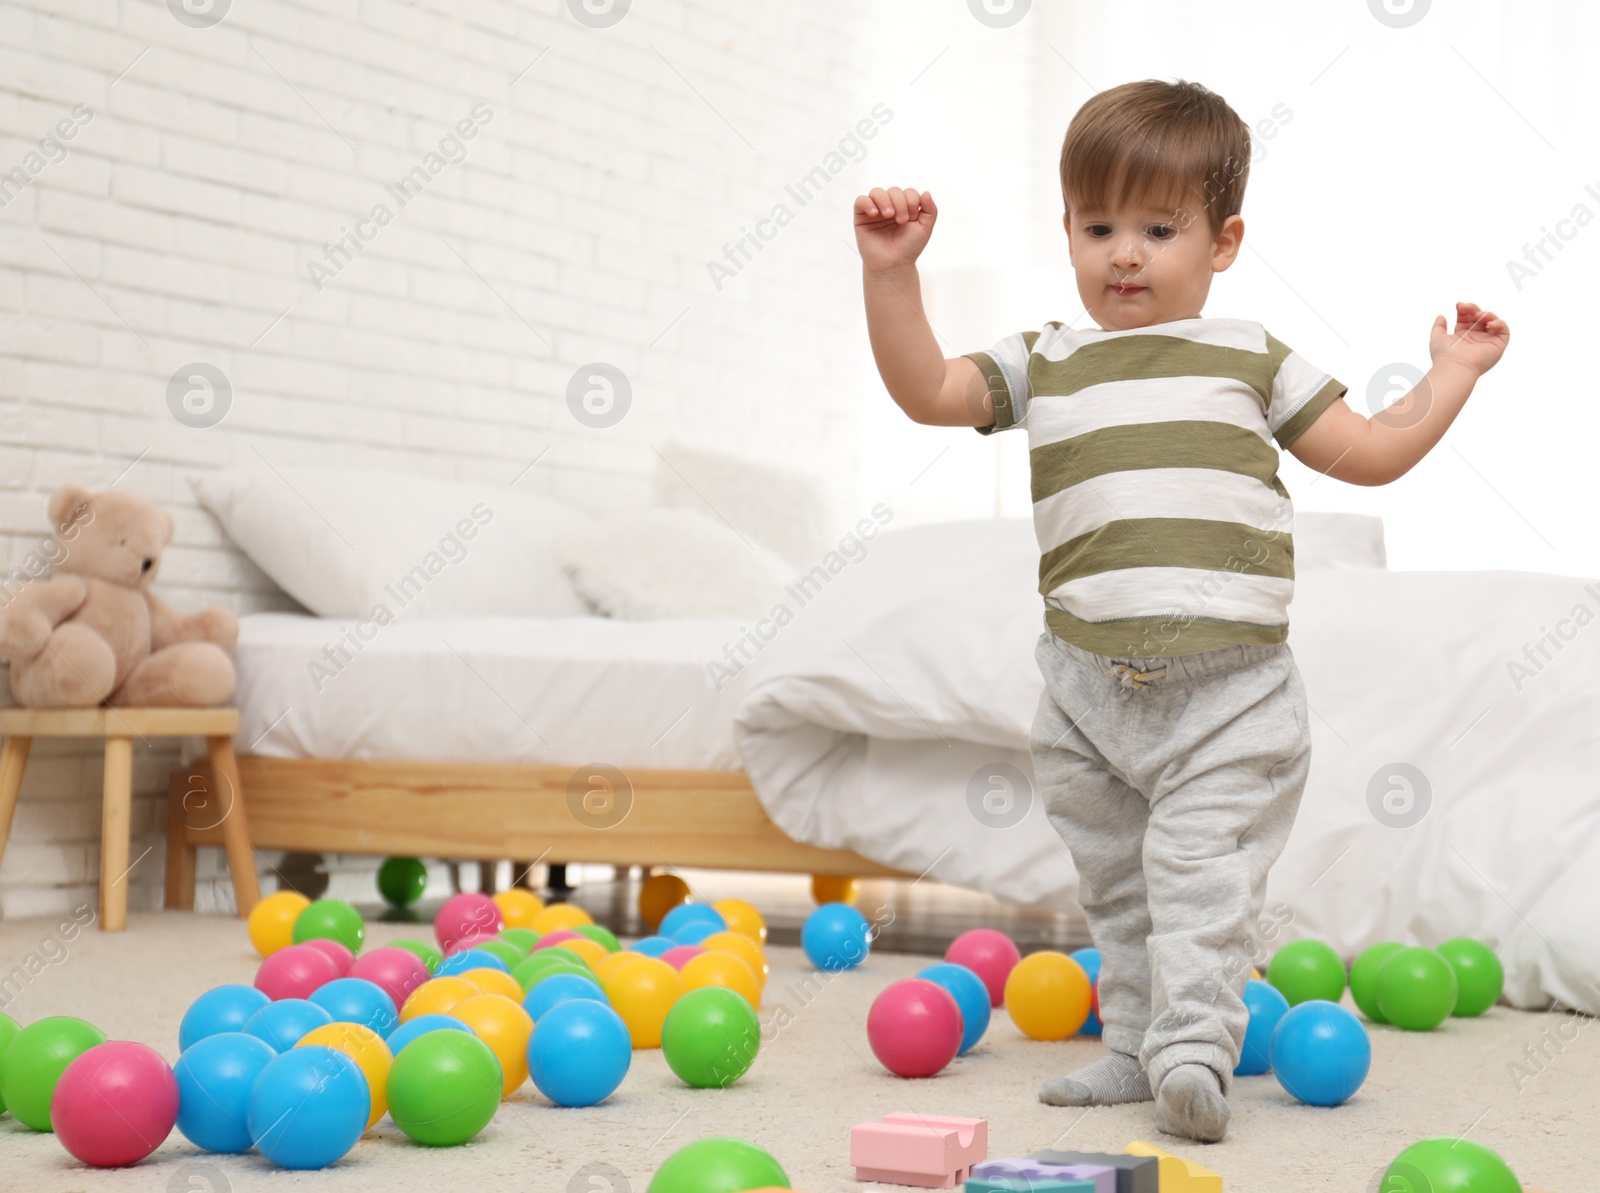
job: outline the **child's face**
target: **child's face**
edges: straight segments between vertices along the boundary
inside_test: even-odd
[[[1181,207],[1138,206],[1112,211],[1071,210],[1064,218],[1079,296],[1089,314],[1103,330],[1124,330],[1200,316],[1214,274],[1228,268],[1238,254],[1244,223],[1238,215],[1227,217],[1220,233],[1213,237],[1208,217]]]

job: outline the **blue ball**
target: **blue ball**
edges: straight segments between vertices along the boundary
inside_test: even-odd
[[[725,930],[706,920],[693,920],[679,926],[672,935],[672,939],[676,945],[697,945],[710,936]]]
[[[1233,1072],[1237,1075],[1257,1075],[1266,1073],[1270,1067],[1270,1047],[1273,1034],[1279,1022],[1290,1008],[1284,995],[1267,982],[1252,979],[1247,982],[1242,998],[1249,1013],[1248,1027],[1241,1046],[1240,1060]]]
[[[467,1031],[471,1030],[464,1022],[450,1015],[433,1013],[417,1016],[396,1028],[385,1040],[392,1055],[397,1056],[406,1045],[425,1033],[436,1030],[456,1030]]]
[[[522,1004],[524,1009],[537,1023],[545,1013],[559,1004],[576,999],[585,999],[600,1002],[609,1006],[609,998],[594,980],[574,974],[556,974],[542,980],[527,993]]]
[[[1102,967],[1102,959],[1100,951],[1095,948],[1082,948],[1071,953],[1070,957],[1078,962],[1088,976],[1092,985],[1097,985]],[[1079,1035],[1100,1036],[1103,1031],[1103,1024],[1092,1003],[1090,1013],[1085,1025],[1080,1029]]]
[[[714,924],[714,931],[726,930],[727,926],[725,918],[714,908],[706,904],[696,903],[685,903],[672,908],[663,918],[658,929],[659,934],[677,939],[677,931],[688,923],[697,922]]]
[[[183,1136],[204,1151],[227,1154],[241,1153],[253,1145],[247,1123],[247,1106],[250,1093],[260,1073],[277,1054],[271,1045],[256,1036],[234,1031],[209,1035],[183,1051],[174,1068],[180,1099],[176,1126]]]
[[[244,1032],[262,1039],[280,1053],[288,1051],[306,1034],[317,1027],[333,1022],[331,1014],[321,1006],[305,999],[283,999],[271,1003],[257,1011],[244,1025]]]
[[[836,902],[821,905],[809,915],[802,928],[801,943],[805,954],[818,969],[831,972],[853,969],[864,961],[870,951],[870,926],[866,918],[852,906]]]
[[[180,1023],[179,1038],[180,1054],[202,1039],[223,1032],[240,1032],[250,1017],[271,1001],[265,993],[252,986],[230,984],[213,988],[197,998],[191,1005]]]
[[[366,1128],[371,1105],[368,1081],[352,1058],[329,1046],[310,1045],[291,1049],[272,1059],[260,1074],[249,1096],[247,1118],[251,1139],[258,1151],[275,1165],[292,1169],[319,1169],[344,1157]]]
[[[506,963],[493,953],[483,950],[469,948],[445,957],[438,966],[431,976],[436,977],[459,975],[469,970],[479,968],[495,968],[509,974],[510,970]]]
[[[1297,1004],[1285,1013],[1270,1036],[1269,1064],[1281,1086],[1299,1101],[1316,1106],[1336,1106],[1357,1092],[1370,1069],[1371,1047],[1367,1032],[1355,1015],[1343,1007],[1328,1000],[1313,999]]]
[[[959,1054],[965,1054],[982,1038],[991,1020],[991,1002],[987,988],[975,972],[965,966],[952,963],[940,963],[928,967],[918,973],[917,977],[931,981],[946,989],[955,999],[962,1014],[963,1034]]]
[[[398,1013],[391,996],[375,983],[364,979],[346,977],[327,982],[312,993],[309,1000],[327,1011],[335,1022],[345,1022],[364,1025],[386,1040],[399,1024]]]
[[[595,1105],[616,1090],[629,1070],[633,1046],[624,1020],[608,1005],[583,997],[555,1004],[540,1020],[529,1042],[527,1056],[530,1075],[538,1090],[558,1105],[576,1107]]]
[[[657,957],[681,943],[667,936],[653,935],[641,939],[632,945],[628,947],[630,951],[653,957]]]

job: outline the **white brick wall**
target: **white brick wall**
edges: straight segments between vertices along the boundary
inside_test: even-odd
[[[1030,254],[1052,196],[1059,113],[1034,121],[1033,78],[1063,73],[1040,22],[1001,32],[977,25],[961,3],[639,0],[616,27],[585,28],[560,0],[236,0],[219,26],[190,29],[160,0],[14,0],[0,8],[0,172],[10,171],[80,104],[93,111],[62,160],[47,165],[0,212],[0,562],[12,567],[39,543],[48,493],[61,482],[118,483],[172,507],[178,526],[160,589],[183,608],[219,601],[241,612],[294,606],[196,508],[186,477],[232,463],[396,466],[445,477],[508,481],[549,448],[520,484],[599,508],[645,504],[654,444],[671,437],[785,460],[832,476],[849,510],[882,494],[864,492],[865,406],[886,401],[867,350],[848,204],[871,184],[941,186],[947,213],[1000,196],[1019,208],[951,224],[942,252]],[[0,874],[0,916],[56,913],[92,897],[98,857],[99,759],[78,746],[37,744]],[[881,102],[895,114],[873,142],[719,293],[705,267]],[[159,902],[165,772],[178,761],[175,744],[138,752],[135,823],[133,905]],[[564,404],[567,377],[593,359],[625,369],[636,395],[628,418],[604,432],[577,425]],[[179,425],[165,409],[166,380],[192,360],[221,367],[236,390],[228,418],[208,431]],[[493,114],[456,162],[401,210],[385,191],[480,102]],[[318,292],[306,266],[379,201],[399,216]],[[228,892],[206,888],[199,905],[226,906]]]

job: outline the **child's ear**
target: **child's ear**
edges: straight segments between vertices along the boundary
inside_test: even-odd
[[[1068,241],[1069,263],[1072,263],[1072,248],[1071,225],[1071,219],[1070,212],[1064,214],[1063,219],[1063,226],[1066,232]]]
[[[1224,223],[1214,242],[1212,262],[1213,272],[1222,272],[1232,265],[1236,259],[1241,246],[1244,232],[1244,223],[1240,215],[1231,215],[1225,219]]]

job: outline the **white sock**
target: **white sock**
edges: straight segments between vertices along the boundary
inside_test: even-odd
[[[1066,1076],[1046,1081],[1040,1088],[1039,1097],[1043,1103],[1059,1106],[1082,1106],[1105,1105],[1151,1101],[1153,1096],[1147,1078],[1136,1057],[1113,1051],[1089,1065]]]
[[[1157,1098],[1157,1129],[1170,1134],[1202,1142],[1217,1142],[1223,1138],[1230,1116],[1230,1110],[1216,1073],[1205,1065],[1191,1063],[1177,1066],[1163,1079]]]

